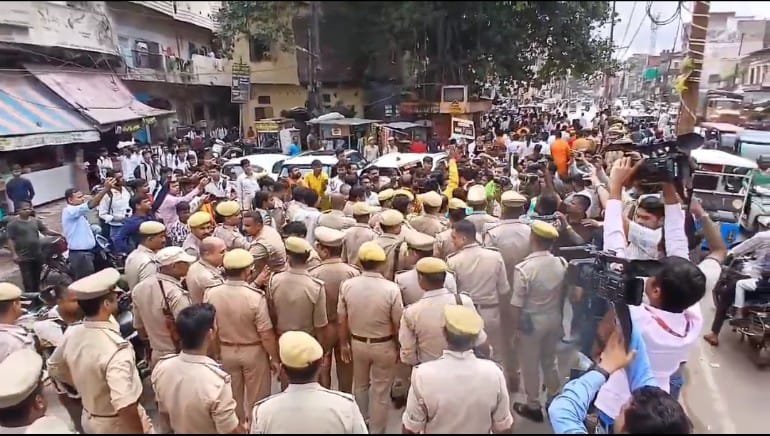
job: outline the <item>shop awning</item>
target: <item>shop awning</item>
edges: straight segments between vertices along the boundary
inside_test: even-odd
[[[27,73],[21,72],[8,72],[0,74],[0,125],[0,151],[7,151],[53,145],[99,141],[100,135],[91,122],[85,119],[68,104]]]
[[[94,69],[81,69],[57,70],[49,66],[26,64],[26,68],[48,87],[80,112],[102,126],[133,120],[171,114],[175,111],[164,110],[153,108],[140,102],[136,98],[116,74],[107,71]]]

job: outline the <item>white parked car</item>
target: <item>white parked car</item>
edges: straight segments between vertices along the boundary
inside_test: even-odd
[[[448,162],[448,155],[445,151],[438,153],[389,153],[378,158],[364,167],[360,173],[366,172],[372,169],[377,169],[380,176],[392,177],[399,176],[417,166],[426,157],[430,157],[434,160],[432,170],[439,168],[442,162]]]
[[[252,167],[256,173],[266,172],[273,180],[277,180],[282,166],[283,162],[289,158],[286,154],[254,154],[246,156],[230,159],[222,167],[222,174],[231,180],[236,180],[239,175],[243,172],[240,164],[243,159],[248,159]]]

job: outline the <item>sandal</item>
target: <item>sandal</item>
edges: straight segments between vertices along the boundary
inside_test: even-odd
[[[516,413],[521,416],[528,419],[538,423],[542,423],[544,421],[544,417],[541,408],[534,408],[524,403],[514,403],[513,408]]]

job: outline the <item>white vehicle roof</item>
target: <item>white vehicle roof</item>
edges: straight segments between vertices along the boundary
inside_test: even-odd
[[[304,156],[297,156],[290,158],[286,159],[283,164],[284,166],[291,165],[304,165],[309,166],[313,161],[318,160],[325,166],[333,166],[337,164],[338,160],[336,156],[332,155],[306,155]]]
[[[382,156],[376,159],[366,167],[391,168],[398,168],[416,162],[420,162],[425,157],[429,157],[433,158],[434,162],[442,158],[447,156],[447,153],[444,152],[440,153],[435,153],[431,154],[427,153],[390,153]]]
[[[224,165],[226,166],[233,165],[240,165],[241,160],[248,159],[251,165],[261,167],[269,173],[276,162],[287,159],[289,156],[282,154],[254,154],[228,160]]]
[[[756,169],[758,167],[757,162],[719,150],[709,149],[696,149],[691,151],[691,155],[697,164],[722,165],[736,167]]]

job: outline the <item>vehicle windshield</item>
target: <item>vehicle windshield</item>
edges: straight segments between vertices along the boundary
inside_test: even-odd
[[[736,100],[715,100],[715,106],[716,110],[741,110],[741,102]]]

